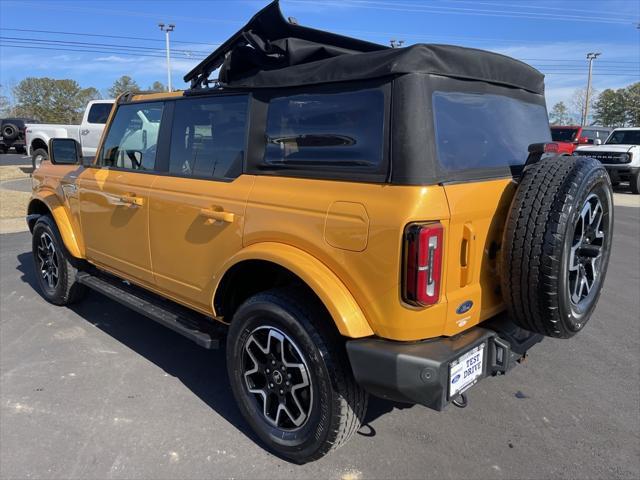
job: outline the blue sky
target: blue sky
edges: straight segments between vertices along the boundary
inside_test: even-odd
[[[569,101],[574,91],[586,84],[586,52],[602,52],[594,67],[594,85],[597,90],[621,87],[640,80],[640,0],[543,0],[537,1],[515,0],[280,0],[284,16],[293,16],[302,24],[382,43],[395,39],[411,43],[448,43],[497,51],[521,59],[546,73],[547,99],[549,106],[560,100]],[[120,75],[130,75],[144,88],[156,80],[166,83],[163,36],[156,25],[160,21],[177,24],[172,39],[174,87],[185,87],[181,77],[204,56],[239,28],[260,8],[269,2],[254,0],[128,0],[78,1],[0,0],[0,82],[6,95],[11,86],[28,76],[44,76],[75,79],[84,87],[93,86],[104,92]],[[99,50],[94,52],[79,52],[73,50]],[[26,30],[45,30],[49,32],[35,32]],[[24,20],[39,18],[38,22]]]

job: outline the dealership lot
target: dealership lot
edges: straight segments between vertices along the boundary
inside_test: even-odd
[[[640,420],[638,416],[640,364],[640,295],[640,208],[616,207],[615,241],[607,283],[596,313],[585,330],[571,342],[548,339],[533,349],[529,360],[505,377],[487,379],[469,392],[470,405],[464,410],[451,407],[443,413],[372,399],[366,425],[349,445],[315,463],[299,467],[280,460],[258,446],[236,407],[227,384],[223,351],[207,351],[98,294],[91,294],[85,302],[71,309],[49,306],[36,291],[28,232],[0,235],[0,369],[0,474],[3,478],[52,477],[75,478],[173,478],[177,477],[314,478],[639,478]]]

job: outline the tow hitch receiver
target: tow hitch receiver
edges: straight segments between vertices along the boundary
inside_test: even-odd
[[[376,338],[357,339],[347,342],[347,349],[356,381],[373,395],[395,401],[420,404],[436,410],[441,410],[451,403],[463,409],[468,403],[466,391],[485,377],[504,374],[516,365],[530,347],[542,340],[542,336],[521,329],[503,317],[468,330],[454,337],[445,337],[410,343],[395,342]]]

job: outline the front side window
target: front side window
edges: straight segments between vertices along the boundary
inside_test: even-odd
[[[135,170],[153,170],[155,165],[156,151],[161,118],[164,104],[159,102],[151,103],[136,103],[123,105],[119,107],[111,124],[98,161],[98,166],[113,167]]]
[[[528,145],[535,143],[547,142],[551,141],[546,108],[542,105],[501,95],[435,91],[433,95],[433,109],[437,152],[439,161],[442,167],[449,171],[496,169],[502,167],[523,166],[528,156]]]
[[[573,142],[577,140],[578,129],[564,128],[552,128],[551,131],[552,140],[555,142]]]
[[[377,169],[381,165],[383,157],[384,122],[384,93],[380,90],[370,89],[353,92],[306,94],[275,98],[271,100],[268,111],[266,135],[266,146],[264,162],[267,166],[282,167],[315,167]]]
[[[613,132],[607,140],[606,144],[615,144],[636,145],[640,145],[640,130],[619,130]]]
[[[94,103],[90,108],[87,120],[88,123],[97,124],[106,124],[107,120],[112,108],[112,103]]]
[[[246,133],[248,106],[248,95],[232,95],[187,99],[176,102],[171,140],[170,173],[181,175],[222,179],[232,179],[241,174],[246,142]]]

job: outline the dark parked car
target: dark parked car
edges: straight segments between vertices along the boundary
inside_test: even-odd
[[[18,154],[26,153],[25,138],[25,123],[38,123],[36,120],[23,118],[6,118],[4,119],[0,119],[0,153],[7,153],[12,146]]]

